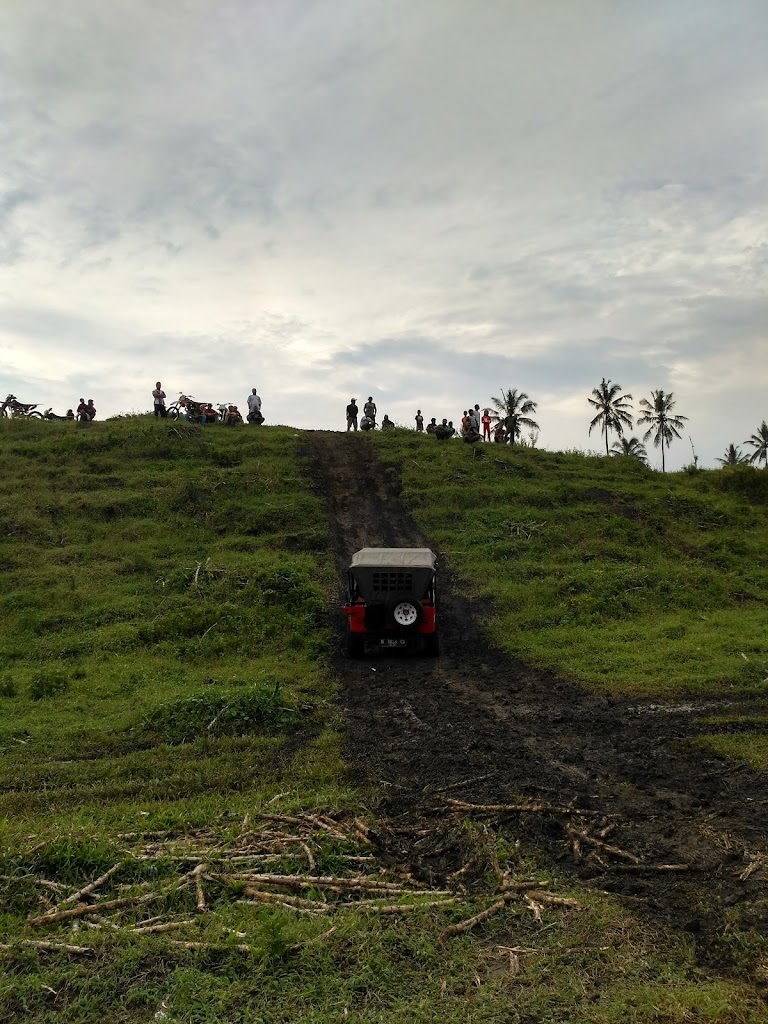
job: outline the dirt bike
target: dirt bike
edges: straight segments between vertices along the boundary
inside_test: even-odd
[[[208,404],[194,399],[193,396],[180,394],[179,399],[168,406],[167,411],[167,418],[174,420],[190,416],[193,422],[199,421],[200,413],[201,409]]]
[[[0,416],[24,416],[34,418],[43,418],[43,413],[36,411],[38,403],[25,404],[19,402],[15,396],[9,394],[0,406]]]
[[[60,420],[58,421],[74,420],[74,414],[70,415],[60,415],[53,413],[52,408],[48,408],[42,415],[42,418],[49,420]]]

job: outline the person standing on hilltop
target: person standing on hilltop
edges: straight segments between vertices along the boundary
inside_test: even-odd
[[[419,408],[415,417],[416,429],[417,432],[424,432],[424,421],[423,416]]]
[[[482,427],[482,435],[483,441],[491,442],[491,417],[489,409],[485,408],[481,419]]]
[[[351,398],[350,402],[346,408],[346,428],[348,432],[351,429],[358,430],[358,414],[359,410],[355,398]]]
[[[86,407],[86,412],[90,421],[95,420],[96,416],[96,410],[93,399],[88,399]]]
[[[374,426],[375,426],[377,411],[377,406],[373,401],[372,396],[369,396],[364,406],[364,416],[373,422]]]
[[[167,418],[167,410],[165,404],[166,394],[162,388],[161,382],[157,381],[155,389],[152,391],[152,395],[154,404],[154,413],[155,417]]]
[[[255,388],[253,388],[251,393],[247,398],[248,411],[247,416],[248,422],[257,425],[263,423],[264,418],[261,412],[262,405],[262,401]]]

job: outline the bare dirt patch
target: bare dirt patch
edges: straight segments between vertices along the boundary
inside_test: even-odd
[[[336,663],[347,726],[346,756],[364,778],[384,791],[382,828],[377,840],[383,851],[434,885],[463,867],[466,855],[457,824],[462,816],[492,819],[526,844],[533,844],[588,886],[610,892],[696,936],[701,961],[726,966],[718,938],[727,908],[738,908],[741,926],[763,928],[768,920],[761,898],[768,873],[768,795],[762,775],[690,749],[684,741],[697,733],[703,706],[645,704],[587,694],[564,679],[523,666],[489,644],[475,609],[458,581],[442,568],[440,611],[444,654],[439,660],[388,655],[349,662],[339,653]],[[326,499],[341,582],[352,552],[363,546],[434,546],[420,533],[401,501],[399,473],[378,463],[374,447],[366,437],[321,433],[310,435],[307,454],[315,486]],[[334,619],[340,637],[344,623]]]

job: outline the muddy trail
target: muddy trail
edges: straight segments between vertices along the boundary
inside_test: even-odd
[[[534,845],[585,885],[622,896],[631,906],[695,934],[700,962],[727,968],[718,940],[726,913],[743,927],[765,928],[768,916],[763,896],[768,867],[768,794],[763,776],[690,749],[685,741],[698,732],[695,719],[718,704],[673,707],[590,695],[555,675],[532,670],[489,645],[472,603],[440,562],[442,656],[438,659],[391,655],[349,660],[342,655],[342,616],[334,619],[338,636],[336,669],[342,685],[340,701],[346,718],[346,755],[361,777],[384,791],[379,843],[388,855],[420,876],[437,883],[461,867],[466,857],[458,824],[462,813],[489,820],[526,846]],[[399,471],[379,464],[373,445],[364,437],[319,432],[309,436],[306,453],[315,488],[326,499],[341,584],[351,553],[362,546],[430,546],[401,503]],[[527,812],[488,809],[488,805],[516,804],[541,808]],[[471,813],[451,800],[487,806]]]

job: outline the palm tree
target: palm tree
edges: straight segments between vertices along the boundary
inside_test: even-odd
[[[726,449],[722,458],[715,459],[723,466],[734,466],[749,463],[750,457],[746,454],[741,453],[740,448],[731,443]]]
[[[674,397],[672,392],[666,393],[661,389],[651,391],[651,402],[644,398],[639,401],[644,411],[637,421],[638,425],[649,424],[649,428],[642,440],[648,441],[652,436],[655,448],[661,446],[662,460],[662,470],[665,471],[665,442],[668,448],[674,438],[681,438],[680,429],[684,428],[684,422],[688,417],[681,415],[675,415],[671,412],[675,405]]]
[[[606,455],[609,455],[608,444],[608,431],[614,431],[621,437],[624,426],[632,429],[631,404],[632,394],[621,395],[621,386],[603,378],[599,387],[592,390],[593,397],[588,399],[589,403],[598,410],[597,414],[591,422],[589,430],[590,435],[595,426],[599,425],[605,439]]]
[[[764,419],[758,430],[744,443],[753,446],[755,450],[748,458],[751,463],[758,463],[762,460],[768,469],[768,425]]]
[[[633,457],[645,462],[647,459],[647,454],[645,446],[634,436],[629,439],[623,437],[612,444],[610,454],[614,456],[622,456]]]
[[[528,413],[534,413],[537,408],[537,403],[531,400],[527,394],[516,389],[502,391],[500,398],[492,398],[491,402],[497,411],[495,418],[496,422],[504,424],[508,440],[514,445],[516,439],[520,437],[523,427],[538,431],[539,427],[538,423],[529,417]]]

